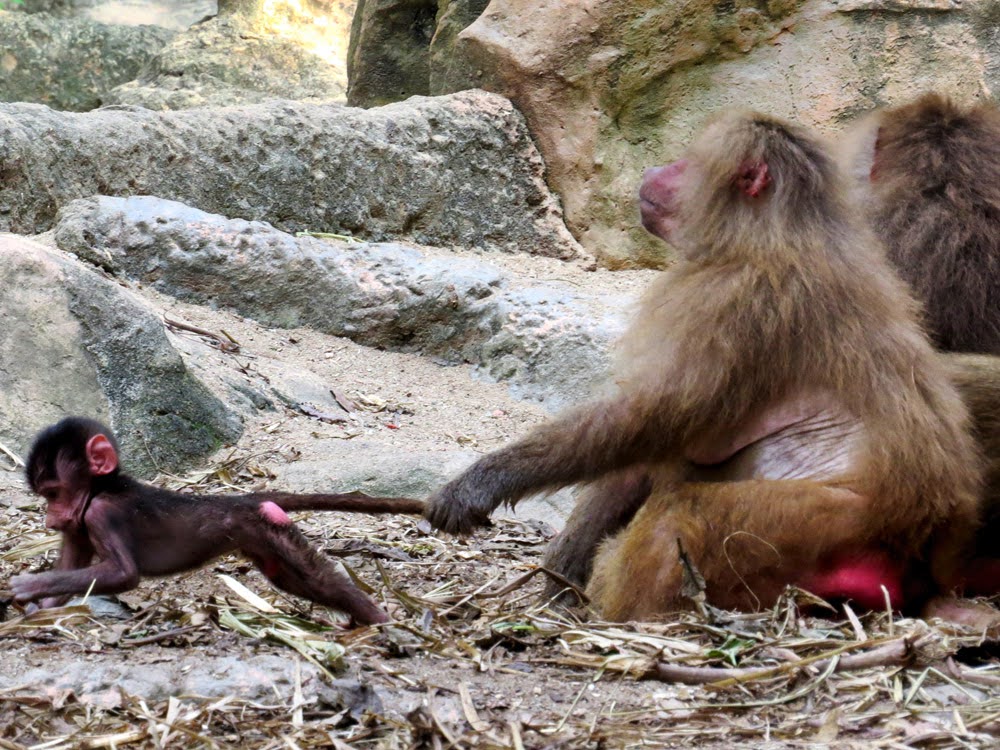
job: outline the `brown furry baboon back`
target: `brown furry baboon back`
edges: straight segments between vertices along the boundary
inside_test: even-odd
[[[937,94],[928,94],[915,102],[879,113],[871,175],[870,218],[874,229],[886,246],[889,259],[925,305],[927,326],[933,341],[943,350],[1000,354],[1000,112],[992,102],[964,108]]]

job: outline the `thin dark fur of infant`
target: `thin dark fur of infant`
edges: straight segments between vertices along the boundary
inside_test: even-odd
[[[403,498],[369,497],[361,493],[331,494],[305,494],[267,492],[228,496],[181,494],[142,483],[120,471],[117,441],[107,427],[94,420],[72,416],[39,433],[25,465],[29,489],[47,499],[46,526],[62,533],[62,545],[57,563],[52,571],[14,576],[10,581],[17,603],[37,602],[43,607],[56,606],[72,596],[87,593],[118,593],[137,587],[142,576],[161,576],[192,569],[233,550],[243,553],[277,588],[347,613],[355,624],[385,623],[389,617],[324,555],[312,547],[286,514],[291,511],[322,510],[374,513],[421,513],[424,507],[422,501]]]

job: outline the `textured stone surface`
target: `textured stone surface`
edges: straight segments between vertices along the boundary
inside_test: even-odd
[[[471,451],[402,451],[376,443],[357,440],[325,440],[311,446],[317,458],[292,463],[279,470],[277,480],[284,489],[301,492],[319,492],[360,490],[371,495],[396,495],[410,497],[426,497],[470,466],[481,455]],[[531,518],[546,523],[556,531],[561,529],[574,504],[573,490],[568,488],[558,492],[530,497],[519,502],[514,510],[504,505],[495,513],[499,517]]]
[[[354,3],[341,1],[328,3],[321,12],[318,5],[280,3],[254,16],[234,15],[218,16],[181,32],[153,58],[137,79],[119,86],[105,97],[105,103],[132,104],[158,110],[250,104],[279,99],[318,101],[344,101],[347,86],[346,47]]]
[[[341,243],[288,235],[264,223],[230,220],[171,202],[141,197],[127,199],[103,197],[79,200],[64,208],[54,234],[59,246],[95,264],[191,302],[222,306],[275,327],[305,326],[372,346],[435,355],[452,361],[477,363],[493,378],[509,380],[523,396],[550,400],[553,405],[575,402],[607,373],[609,344],[623,328],[626,299],[591,299],[566,284],[520,282],[485,262],[396,244]]]
[[[278,701],[292,702],[296,689],[301,689],[304,705],[315,708],[359,710],[381,710],[381,701],[371,687],[349,679],[326,681],[320,669],[306,660],[267,654],[245,654],[226,656],[203,656],[196,660],[177,660],[168,652],[153,658],[134,652],[127,662],[104,658],[99,655],[78,656],[59,664],[58,670],[49,665],[24,672],[16,677],[17,683],[6,686],[21,695],[45,696],[55,701],[71,693],[82,703],[110,710],[121,705],[123,693],[128,696],[141,696],[149,702],[163,701],[176,696],[200,696],[204,698],[227,698],[272,704]]]
[[[479,17],[489,4],[489,0],[439,0],[435,31],[430,49],[429,91],[456,91],[480,86],[481,76],[478,70],[472,69],[461,56],[455,54],[454,50],[459,34]]]
[[[11,10],[34,14],[45,13],[65,17],[80,17],[103,23],[133,26],[140,25],[154,25],[175,30],[181,30],[216,12],[218,4],[217,0],[23,0],[15,6],[8,0],[5,5]]]
[[[480,74],[460,55],[456,55],[454,49],[458,35],[478,17],[488,5],[489,0],[361,0],[354,18],[348,59],[349,87],[348,101],[355,106],[376,106],[435,91],[450,92],[479,87]]]
[[[281,229],[352,233],[371,240],[406,239],[425,244],[570,257],[579,249],[563,224],[559,206],[544,183],[542,160],[527,134],[523,120],[506,99],[481,92],[466,92],[446,97],[414,100],[373,110],[284,102],[245,107],[156,113],[141,109],[108,109],[82,114],[59,113],[36,105],[0,104],[0,229],[30,235],[50,228],[57,209],[74,199],[94,195],[156,195],[234,217],[269,220]]]
[[[439,0],[359,0],[354,16],[347,59],[349,84],[348,102],[357,106],[375,106],[401,100],[413,95],[429,94],[430,46],[435,31]]]
[[[178,353],[169,344],[161,322],[140,300],[115,283],[78,262],[24,238],[0,234],[0,406],[0,441],[23,454],[39,429],[69,414],[83,414],[111,422],[119,439],[127,466],[141,475],[184,466],[218,449],[222,443],[236,439],[242,430],[239,421],[187,371]]]
[[[142,68],[173,35],[171,31],[150,26],[130,27],[97,23],[83,19],[60,18],[24,13],[6,13],[0,10],[0,101],[42,103],[61,110],[84,111],[100,106],[103,96],[114,87],[133,79]]]
[[[478,456],[473,451],[408,451],[404,453],[376,442],[335,439],[315,442],[311,448],[319,458],[294,462],[282,467],[278,473],[278,480],[283,488],[300,492],[326,492],[333,488],[339,492],[358,490],[370,495],[396,495],[410,497],[424,497],[470,465]]]

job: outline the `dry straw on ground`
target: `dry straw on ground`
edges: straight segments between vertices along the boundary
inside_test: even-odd
[[[281,597],[233,558],[199,574],[149,584],[130,600],[134,614],[124,622],[94,618],[83,604],[0,622],[0,651],[42,649],[64,655],[99,652],[124,658],[157,647],[195,665],[206,648],[278,653],[314,665],[331,679],[348,675],[374,685],[384,697],[378,713],[322,704],[295,689],[287,700],[270,703],[180,695],[155,703],[123,693],[114,708],[98,708],[77,695],[48,693],[43,686],[6,683],[0,694],[0,748],[223,747],[262,748],[420,748],[733,747],[774,747],[959,748],[995,746],[1000,725],[1000,670],[978,635],[935,624],[841,611],[829,620],[801,616],[802,593],[793,592],[772,611],[748,615],[711,611],[683,614],[663,623],[615,625],[556,610],[538,600],[537,560],[546,538],[536,524],[504,521],[467,541],[442,540],[427,534],[413,518],[364,519],[340,529],[311,518],[303,522],[319,544],[357,568],[357,576],[391,607],[398,623],[379,630],[342,631],[324,610]],[[202,491],[252,483],[265,473],[251,456],[191,479]],[[4,574],[47,545],[13,513],[6,517],[8,540]]]
[[[127,608],[124,619],[94,615],[82,604],[21,617],[10,607],[0,623],[0,748],[430,748],[733,747],[984,748],[997,746],[1000,729],[1000,664],[982,635],[939,624],[836,609],[828,619],[803,616],[803,605],[816,605],[805,593],[793,591],[773,610],[754,614],[721,613],[706,607],[658,623],[618,624],[594,620],[584,609],[562,612],[539,600],[541,577],[537,565],[551,530],[535,522],[501,521],[467,540],[438,538],[413,517],[369,518],[314,513],[300,521],[314,543],[338,559],[389,608],[397,623],[378,629],[343,630],[329,611],[279,594],[242,560],[228,557],[201,571],[150,582],[121,597]],[[140,665],[172,660],[196,671],[208,657],[223,654],[247,660],[273,654],[296,666],[292,689],[264,700],[178,694],[156,701],[119,689],[113,702],[17,680],[27,667],[49,669],[53,676],[82,663]],[[39,501],[24,497],[11,506],[0,506],[0,582],[52,555],[56,541],[41,531]],[[237,449],[195,476],[160,478],[164,485],[205,493],[267,487],[282,451]],[[373,688],[379,698],[341,704],[306,688],[306,672]]]

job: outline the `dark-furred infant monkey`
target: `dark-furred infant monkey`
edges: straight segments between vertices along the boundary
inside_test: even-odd
[[[38,602],[42,607],[58,605],[78,593],[119,593],[136,587],[143,576],[161,576],[192,569],[233,550],[241,552],[279,589],[347,613],[355,624],[385,623],[389,617],[323,554],[311,547],[286,513],[293,511],[324,510],[375,513],[421,513],[424,503],[414,499],[365,496],[361,493],[333,494],[304,494],[269,492],[227,496],[203,496],[177,493],[142,483],[120,471],[118,446],[110,430],[95,420],[71,416],[39,433],[25,463],[28,487],[47,500],[46,526],[62,533],[62,548],[53,571],[16,575],[10,580],[16,603]]]

